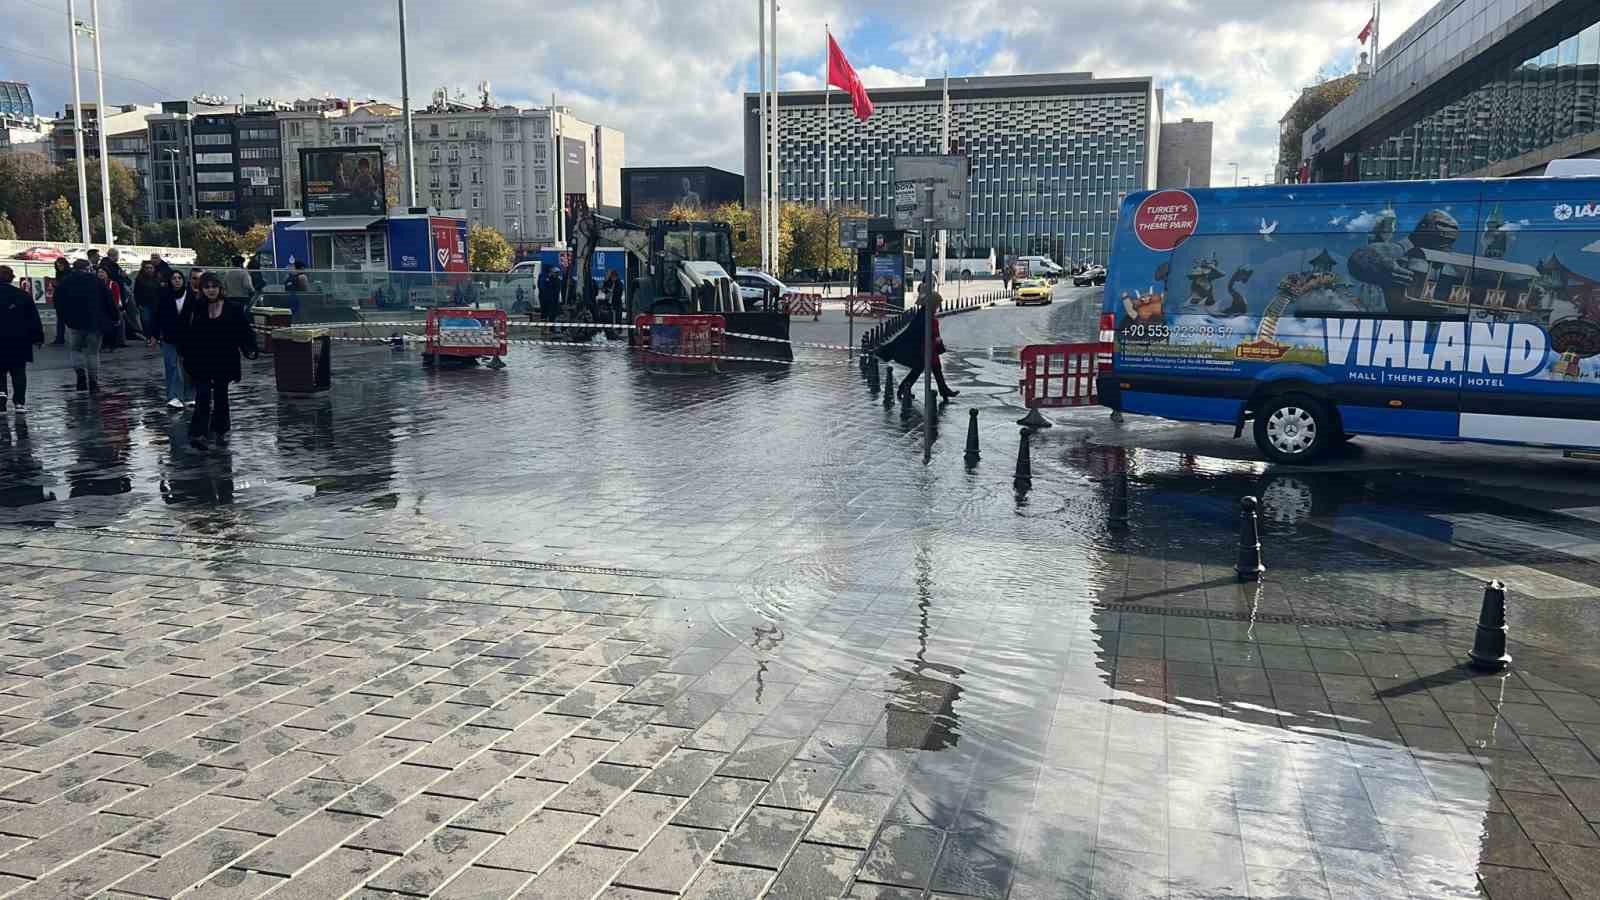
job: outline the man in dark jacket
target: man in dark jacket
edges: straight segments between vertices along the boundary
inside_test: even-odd
[[[98,391],[99,356],[102,337],[115,321],[117,314],[109,291],[93,273],[88,260],[80,260],[74,263],[72,272],[55,287],[57,314],[67,327],[69,348],[74,355],[77,390]]]
[[[561,306],[561,295],[564,285],[563,274],[559,266],[554,266],[541,277],[538,290],[541,313],[545,321],[552,322],[558,318]]]
[[[9,378],[11,394],[10,399],[18,415],[26,414],[26,365],[32,361],[33,347],[43,345],[44,334],[37,308],[31,296],[13,285],[14,273],[9,266],[0,265],[0,412],[6,408],[7,399],[4,392]]]

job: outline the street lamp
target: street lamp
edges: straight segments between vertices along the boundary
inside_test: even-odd
[[[1234,185],[1235,187],[1239,186],[1239,163],[1235,162],[1228,163],[1234,169]]]
[[[178,150],[174,148],[164,148],[164,152],[172,155],[172,178],[174,205],[174,212],[176,227],[176,245],[182,248],[181,233],[181,210],[179,198]]]

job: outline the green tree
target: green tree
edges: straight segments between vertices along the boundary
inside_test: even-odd
[[[6,214],[26,232],[42,237],[41,209],[57,194],[46,192],[54,169],[43,155],[24,152],[0,153],[0,211]]]
[[[171,247],[180,246],[177,240],[178,223],[171,219],[152,220],[142,223],[140,228],[141,240],[145,245]],[[181,246],[188,246],[189,233],[184,234],[185,241]]]
[[[1298,169],[1302,156],[1302,137],[1304,132],[1350,95],[1360,86],[1362,79],[1357,73],[1322,81],[1304,88],[1300,96],[1291,107],[1280,133],[1279,165],[1286,170]]]
[[[191,225],[185,222],[185,236],[189,246],[195,250],[198,265],[209,268],[218,268],[230,265],[232,257],[241,253],[243,236],[211,218],[201,218]]]
[[[4,211],[0,211],[0,240],[13,240],[17,239],[17,232],[15,227],[9,217]]]
[[[240,242],[243,249],[243,255],[249,256],[254,253],[271,238],[271,225],[266,223],[257,223],[249,228],[242,237]]]
[[[121,163],[111,159],[107,169],[111,191],[111,206],[114,226],[121,222],[132,222],[138,218],[138,191],[132,173]],[[66,197],[73,209],[78,208],[78,184],[75,164],[65,164],[56,168],[49,176],[47,182],[47,195]],[[98,231],[91,231],[95,240],[104,240],[104,230],[97,217],[101,209],[100,162],[96,157],[87,161],[86,174],[91,222]]]
[[[64,196],[59,196],[48,205],[44,213],[44,239],[52,241],[78,241],[81,237],[80,227],[72,207]]]
[[[474,224],[469,227],[468,240],[468,256],[469,268],[474,271],[485,272],[505,272],[511,267],[513,260],[513,251],[507,239],[497,230],[488,226]]]

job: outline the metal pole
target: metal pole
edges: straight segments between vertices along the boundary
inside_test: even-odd
[[[108,138],[105,117],[106,108],[104,91],[98,0],[91,0],[91,11],[96,75],[98,138],[100,161],[100,177],[102,193],[102,207],[104,240],[109,248],[114,242],[110,196]]]
[[[923,239],[926,276],[924,282],[928,289],[924,302],[924,464],[931,462],[931,445],[933,437],[935,410],[933,398],[933,382],[932,373],[935,357],[933,338],[934,318],[936,314],[933,301],[936,291],[935,285],[932,280],[933,248],[932,234],[935,187],[931,180],[926,187],[926,197],[928,216],[923,219]]]
[[[87,245],[91,242],[87,191],[86,166],[81,108],[82,102],[81,95],[75,0],[68,0],[70,55],[73,78],[74,116],[74,128],[80,215],[81,237],[83,243]]]
[[[824,94],[825,150],[824,176],[825,209],[831,210],[831,93],[829,79],[831,64],[828,42],[829,34],[827,25],[825,22],[825,41],[823,67]]]
[[[409,96],[407,45],[406,6],[405,0],[398,0],[399,36],[402,92],[403,130],[405,146],[406,174],[408,189],[408,206],[413,207],[417,206],[416,176],[414,160],[413,126],[412,111]]]
[[[179,151],[172,148],[166,148],[165,152],[172,154],[172,178],[176,232],[175,239],[178,247],[182,247],[181,232],[181,210],[179,196],[179,182],[178,159]]]
[[[761,230],[761,270],[771,273],[770,233],[766,214],[770,186],[767,176],[769,145],[768,95],[767,90],[766,12],[768,0],[757,0],[759,41],[758,65],[759,75],[759,111],[758,122],[760,131],[758,159]]]
[[[772,160],[769,170],[772,185],[770,226],[772,234],[773,258],[773,276],[781,276],[781,245],[779,221],[781,214],[781,205],[779,165],[779,95],[778,0],[770,0],[771,50],[771,68],[770,88],[772,92],[771,116],[772,132]]]

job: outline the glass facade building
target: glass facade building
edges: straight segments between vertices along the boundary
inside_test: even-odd
[[[1154,186],[1161,95],[1148,77],[1096,79],[1086,72],[1054,75],[950,78],[951,136],[957,150],[970,158],[968,231],[951,236],[951,255],[1047,254],[1059,261],[1105,261],[1121,200],[1128,193]],[[929,79],[923,87],[869,89],[876,111],[865,123],[855,119],[847,95],[835,91],[826,110],[820,91],[780,93],[778,157],[782,199],[820,206],[826,197],[825,159],[831,158],[831,189],[834,206],[861,210],[872,216],[892,216],[895,157],[939,154],[943,114],[943,79]],[[759,202],[759,95],[747,94],[745,140],[747,203]]]
[[[1552,159],[1600,155],[1600,3],[1539,0],[1444,0],[1385,49],[1373,78],[1306,132],[1302,147],[1314,180],[1397,180],[1537,174]]]

